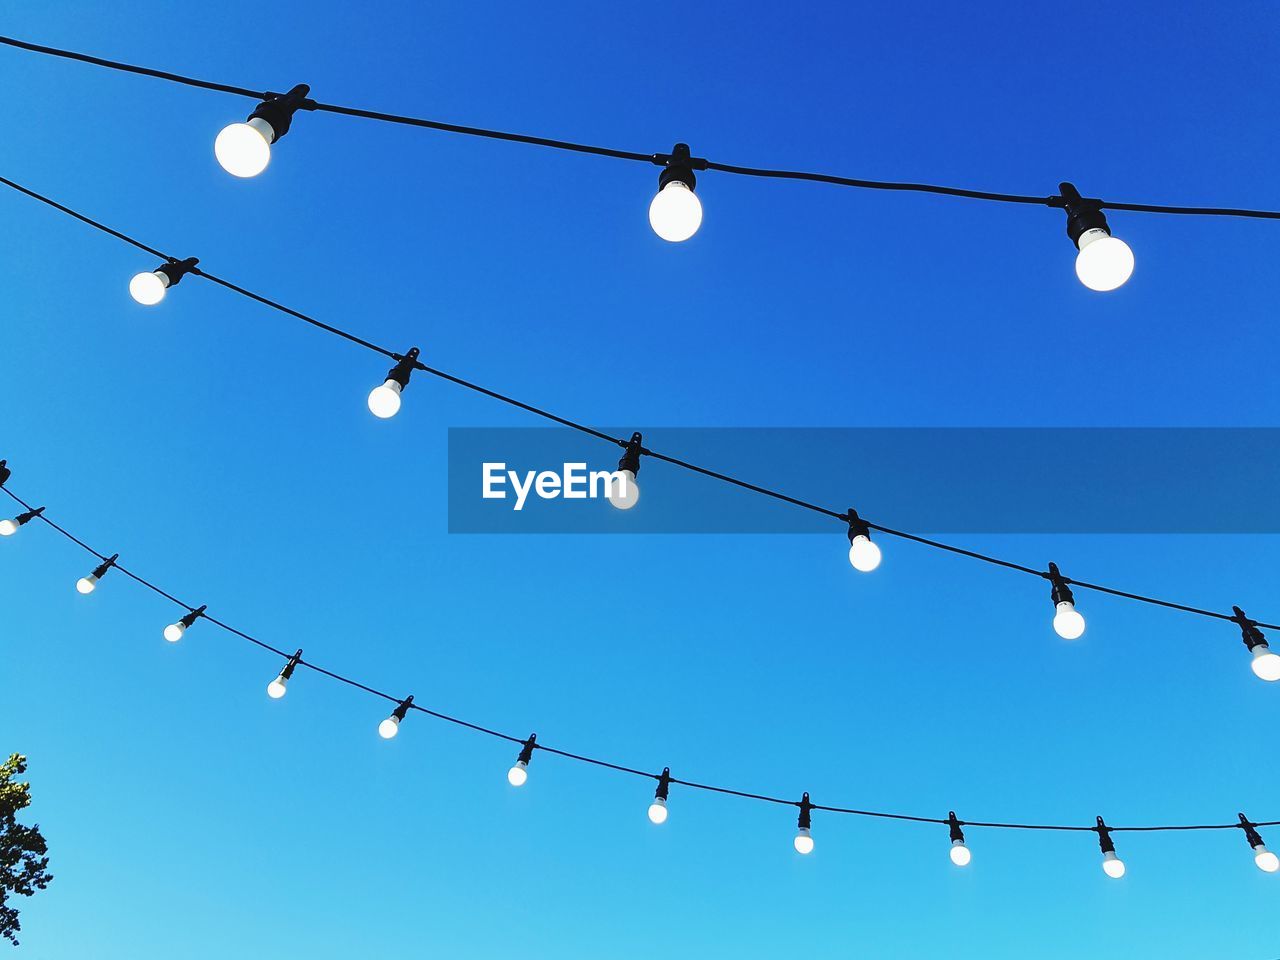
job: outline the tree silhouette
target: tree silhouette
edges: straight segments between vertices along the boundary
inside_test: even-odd
[[[48,872],[47,844],[38,826],[24,826],[16,821],[17,812],[30,805],[30,783],[13,781],[26,771],[26,757],[14,753],[0,767],[0,933],[17,947],[17,933],[20,929],[17,909],[8,905],[9,892],[30,897],[36,890],[45,888],[53,878]]]

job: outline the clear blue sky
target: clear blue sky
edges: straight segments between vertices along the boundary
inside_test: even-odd
[[[897,542],[873,577],[851,571],[841,530],[826,536],[448,536],[445,505],[447,427],[528,425],[529,419],[441,383],[415,382],[394,422],[374,421],[363,399],[387,364],[193,279],[153,311],[134,305],[125,285],[150,259],[7,191],[0,198],[1,453],[17,468],[12,487],[108,553],[269,641],[442,709],[561,746],[714,783],[923,815],[1129,823],[1280,817],[1280,778],[1270,745],[1280,690],[1255,680],[1232,627],[1092,596],[1080,599],[1091,628],[1077,645],[1056,639],[1041,584]],[[657,444],[663,426],[1277,425],[1274,223],[1112,215],[1138,257],[1134,279],[1115,295],[1090,294],[1076,280],[1060,213],[704,175],[704,229],[684,246],[663,244],[645,222],[655,169],[318,115],[300,116],[262,178],[236,182],[214,164],[212,138],[248,101],[0,50],[1,172],[255,289],[485,383],[594,423],[635,425]],[[945,829],[816,816],[814,856],[793,854],[794,811],[675,789],[665,828],[645,820],[651,785],[539,754],[523,791],[504,782],[514,749],[416,715],[391,744],[374,735],[383,705],[315,675],[299,673],[282,703],[263,694],[279,663],[204,624],[173,646],[159,636],[174,609],[114,575],[87,601],[72,589],[88,558],[35,525],[0,545],[1,749],[25,752],[57,880],[23,909],[25,953],[42,958],[359,956],[734,957],[1275,958],[1278,878],[1258,872],[1240,834],[1119,835],[1126,880],[1104,878],[1094,837],[971,831],[972,868],[950,866]],[[320,99],[656,151],[681,139],[715,159],[1046,194],[1069,177],[1087,193],[1158,202],[1275,206],[1276,15],[1272,7],[1017,3],[986,5],[527,5],[185,4],[123,1],[14,5],[4,33],[259,88],[309,82]],[[1138,590],[1280,617],[1274,536],[969,536],[972,546]],[[648,465],[645,497],[662,497],[663,469]],[[716,509],[717,488],[681,485]]]

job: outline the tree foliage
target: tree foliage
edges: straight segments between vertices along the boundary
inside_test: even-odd
[[[45,888],[53,878],[48,872],[47,844],[38,826],[26,826],[17,822],[17,813],[30,805],[30,784],[14,780],[26,771],[26,757],[14,753],[0,767],[0,935],[17,945],[17,933],[20,929],[17,909],[9,905],[9,893],[26,896]]]

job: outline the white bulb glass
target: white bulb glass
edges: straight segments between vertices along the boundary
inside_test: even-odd
[[[1259,679],[1272,682],[1280,680],[1280,656],[1270,650],[1266,644],[1258,644],[1253,648],[1252,653],[1251,669]]]
[[[1117,880],[1125,875],[1126,869],[1124,862],[1113,852],[1109,851],[1103,855],[1102,869],[1107,876]]]
[[[281,675],[276,678],[268,684],[267,689],[268,696],[272,699],[280,699],[284,697],[287,691],[287,680]]]
[[[814,842],[811,836],[808,828],[800,828],[795,837],[793,843],[795,850],[802,855],[810,854],[814,848]]]
[[[19,525],[14,519],[5,519],[0,521],[0,536],[10,536],[17,532]]]
[[[139,304],[148,306],[157,304],[163,300],[168,286],[168,280],[160,271],[138,273],[130,280],[129,289],[131,297]]]
[[[165,641],[173,642],[177,642],[181,639],[185,632],[186,626],[179,622],[175,622],[165,627],[163,633]]]
[[[967,866],[971,861],[971,852],[962,841],[954,841],[950,851],[950,858],[953,864],[959,867]]]
[[[1064,601],[1057,604],[1056,611],[1053,621],[1053,628],[1060,637],[1067,640],[1074,640],[1082,636],[1085,630],[1085,619],[1074,607],[1071,602]]]
[[[1280,870],[1280,858],[1273,852],[1267,850],[1265,846],[1260,846],[1255,848],[1255,863],[1260,870],[1269,873],[1274,873]]]
[[[1078,241],[1079,249],[1075,267],[1078,278],[1089,289],[1101,292],[1111,291],[1123,285],[1132,275],[1135,261],[1132,251],[1125,242],[1110,235],[1100,227],[1083,232]]]
[[[390,716],[379,723],[378,732],[383,739],[389,739],[394,738],[398,733],[399,721],[395,716]]]
[[[659,825],[666,822],[668,815],[668,810],[666,800],[660,797],[655,797],[648,809],[648,819],[654,824]]]
[[[98,577],[91,575],[78,579],[76,584],[76,588],[79,593],[83,595],[87,595],[93,592],[98,581]]]
[[[402,385],[394,379],[387,379],[383,384],[373,389],[368,396],[368,407],[373,414],[382,419],[394,417],[401,407],[401,399]]]
[[[654,196],[649,209],[650,225],[659,237],[670,242],[686,241],[696,233],[702,221],[702,206],[695,192],[680,180],[671,180]]]
[[[509,784],[515,787],[523,786],[527,781],[528,777],[527,768],[527,764],[522,761],[517,761],[509,770],[507,776]]]
[[[610,481],[607,497],[612,506],[621,510],[629,510],[637,504],[640,496],[640,491],[636,479],[636,474],[630,470],[620,470],[615,478]]]
[[[865,535],[860,534],[855,536],[851,542],[849,553],[849,561],[856,570],[863,572],[871,572],[879,566],[881,561],[881,549]]]
[[[253,118],[246,122],[231,124],[221,130],[215,141],[215,156],[222,168],[236,177],[245,178],[256,176],[265,170],[270,160],[270,144],[274,138],[274,132],[267,122],[259,118]]]

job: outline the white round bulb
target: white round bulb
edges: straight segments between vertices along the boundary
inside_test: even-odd
[[[853,538],[849,551],[849,561],[854,568],[862,572],[869,572],[874,570],[881,564],[881,549],[865,535],[859,534]]]
[[[89,575],[78,580],[76,584],[76,589],[80,594],[87,595],[93,592],[96,586],[97,579],[94,575]]]
[[[971,852],[964,842],[954,842],[950,850],[950,858],[953,864],[960,867],[967,866],[971,860]]]
[[[1079,249],[1075,267],[1078,278],[1089,289],[1101,292],[1111,291],[1123,285],[1130,277],[1134,268],[1134,257],[1132,251],[1124,241],[1112,236],[1099,227],[1084,232],[1078,240]]]
[[[382,419],[392,418],[399,410],[401,406],[401,399],[402,385],[394,379],[387,379],[383,384],[373,389],[368,396],[368,407],[373,414]]]
[[[287,681],[281,676],[279,676],[268,684],[267,689],[268,696],[272,699],[280,699],[284,697],[287,691],[286,685]]]
[[[1102,867],[1106,875],[1114,879],[1122,878],[1125,874],[1126,870],[1124,862],[1118,858],[1114,852],[1107,852],[1104,856]]]
[[[137,273],[131,280],[129,286],[130,295],[139,304],[148,306],[157,304],[163,300],[168,286],[167,278],[158,271]]]
[[[507,776],[509,784],[515,787],[523,786],[527,781],[528,777],[527,768],[527,764],[522,761],[517,761],[509,770]]]
[[[620,470],[610,481],[606,497],[613,507],[623,510],[629,510],[637,504],[640,495],[640,491],[636,479],[636,474],[630,470]]]
[[[267,122],[259,118],[254,118],[246,122],[231,124],[221,130],[215,141],[215,156],[222,168],[232,175],[243,178],[254,177],[266,169],[270,159],[270,144],[275,134]]]
[[[648,819],[654,824],[661,824],[666,822],[668,815],[668,810],[666,800],[660,797],[655,797],[648,809]]]
[[[165,627],[163,634],[165,640],[171,642],[177,642],[181,639],[185,632],[185,625],[179,622],[175,622]]]
[[[399,720],[393,716],[384,719],[379,725],[378,730],[379,735],[384,739],[392,739],[398,734]]]
[[[1060,637],[1067,640],[1076,640],[1085,632],[1085,619],[1074,607],[1071,602],[1064,601],[1057,604],[1056,611],[1053,621],[1053,628]]]
[[[793,844],[796,851],[801,854],[806,855],[812,852],[814,848],[814,842],[811,836],[808,828],[800,828],[797,833],[794,839]]]
[[[1277,854],[1266,849],[1264,845],[1255,848],[1255,862],[1259,869],[1268,873],[1274,873],[1280,870],[1280,859]]]
[[[1258,678],[1267,681],[1275,681],[1280,680],[1280,656],[1270,650],[1266,644],[1257,644],[1252,651],[1251,669]]]
[[[680,242],[688,239],[696,233],[702,221],[702,206],[695,192],[680,180],[671,180],[654,196],[649,209],[649,218],[652,228],[659,237],[670,242]]]
[[[0,521],[0,536],[10,536],[17,532],[19,525],[14,519],[5,519]]]

